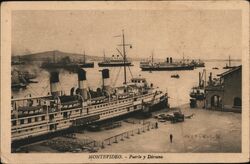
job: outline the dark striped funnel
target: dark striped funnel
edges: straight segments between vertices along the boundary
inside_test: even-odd
[[[102,78],[105,79],[109,78],[109,69],[103,69],[102,72]]]
[[[83,69],[79,69],[78,72],[78,81],[82,81],[86,80],[86,71]]]
[[[59,82],[59,72],[51,72],[50,75],[50,83],[55,83]]]

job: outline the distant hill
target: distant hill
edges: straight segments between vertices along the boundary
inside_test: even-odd
[[[36,53],[30,54],[25,55],[21,56],[21,59],[27,61],[41,61],[54,60],[54,57],[56,61],[68,56],[74,61],[75,60],[83,60],[84,55],[82,54],[72,53],[64,52],[56,50],[54,51],[48,51]],[[86,55],[86,59],[89,60],[94,60],[92,61],[98,60],[102,60],[102,57]],[[17,58],[19,56],[13,56],[13,59]]]
[[[82,60],[84,55],[83,54],[64,52],[56,50],[52,51],[48,51],[36,53],[24,55],[22,56],[12,56],[12,60],[17,60],[15,61],[22,60],[31,62],[36,61],[40,62],[44,61],[53,60],[54,56],[56,61],[68,56],[69,56],[72,61],[77,60],[77,61]],[[98,56],[86,55],[86,59],[88,60],[95,61],[99,61],[103,60],[103,57]],[[228,59],[201,59],[206,62],[223,61],[228,61]],[[150,58],[148,57],[142,58],[138,57],[132,58],[129,57],[129,59],[131,59],[134,61],[142,61],[147,60]],[[154,58],[154,60],[155,62],[167,60],[165,59]],[[231,59],[231,61],[242,61],[239,59]],[[181,60],[183,59],[174,59],[178,61]],[[111,58],[107,56],[106,59]]]

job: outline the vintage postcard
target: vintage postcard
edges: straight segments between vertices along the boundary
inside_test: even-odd
[[[86,2],[6,2],[1,4],[1,162],[6,163],[159,163],[248,162],[249,158],[249,4],[245,1],[97,1]]]

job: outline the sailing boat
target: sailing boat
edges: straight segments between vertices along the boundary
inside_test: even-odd
[[[87,62],[86,59],[85,50],[84,53],[83,60],[80,64],[80,67],[83,68],[93,68],[94,66],[94,62]]]
[[[227,63],[225,67],[222,68],[225,69],[231,69],[237,67],[235,66],[231,66],[231,60],[229,55],[229,59],[228,62],[229,62],[227,66]]]

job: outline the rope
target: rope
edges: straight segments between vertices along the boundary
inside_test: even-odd
[[[119,70],[115,80],[113,84],[113,86],[115,86],[117,81],[122,67],[119,67]]]
[[[129,66],[128,66],[130,73],[130,74],[133,79],[133,75],[131,70]]]

